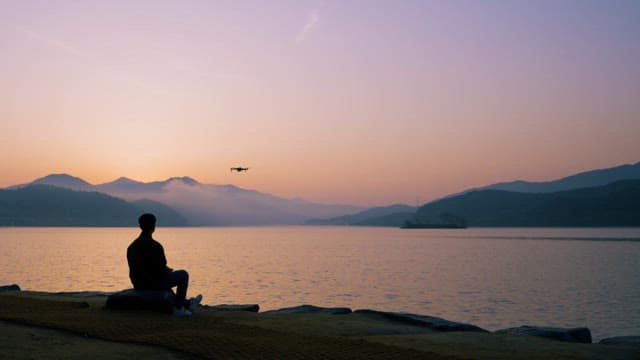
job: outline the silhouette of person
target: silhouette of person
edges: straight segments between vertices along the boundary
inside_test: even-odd
[[[129,276],[135,290],[152,290],[171,291],[172,287],[177,287],[173,312],[176,316],[190,316],[202,299],[202,294],[188,300],[186,298],[189,276],[188,272],[184,270],[174,270],[168,267],[163,247],[160,243],[152,238],[156,224],[156,218],[153,214],[145,213],[139,217],[138,221],[141,229],[140,235],[127,247],[127,259],[129,267]]]

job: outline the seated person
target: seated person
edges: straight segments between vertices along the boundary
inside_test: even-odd
[[[141,231],[139,237],[130,244],[127,250],[127,259],[129,267],[129,276],[135,290],[148,290],[171,291],[172,287],[177,287],[173,313],[178,316],[190,316],[202,299],[202,294],[187,301],[186,297],[189,275],[185,270],[173,270],[167,266],[167,262],[162,245],[153,239],[152,235],[155,230],[156,218],[153,214],[146,213],[140,216],[138,220]]]

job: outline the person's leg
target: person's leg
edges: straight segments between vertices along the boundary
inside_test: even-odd
[[[188,286],[189,274],[184,270],[176,270],[168,274],[167,279],[165,284],[168,290],[174,287],[177,287],[175,300],[174,303],[177,308],[185,306],[186,302],[186,295]]]

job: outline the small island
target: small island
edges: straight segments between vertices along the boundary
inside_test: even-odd
[[[463,229],[467,227],[467,223],[466,219],[448,212],[443,212],[438,215],[439,221],[430,221],[424,218],[414,217],[413,220],[407,220],[401,228],[404,229]]]

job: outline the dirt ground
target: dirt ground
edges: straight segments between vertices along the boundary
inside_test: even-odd
[[[187,358],[184,354],[153,346],[128,344],[87,338],[62,331],[23,325],[0,321],[0,358],[21,360],[32,359],[68,359],[73,360],[77,359],[110,360],[152,359],[165,360],[179,360]]]
[[[268,314],[245,312],[220,312],[202,306],[192,318],[177,318],[170,315],[147,312],[111,311],[103,309],[104,297],[78,299],[59,296],[37,295],[18,292],[0,295],[0,358],[23,359],[54,358],[75,359],[258,359],[491,359],[640,359],[640,347],[566,343],[527,336],[481,332],[440,332],[371,315],[353,313],[346,315],[314,314]]]

